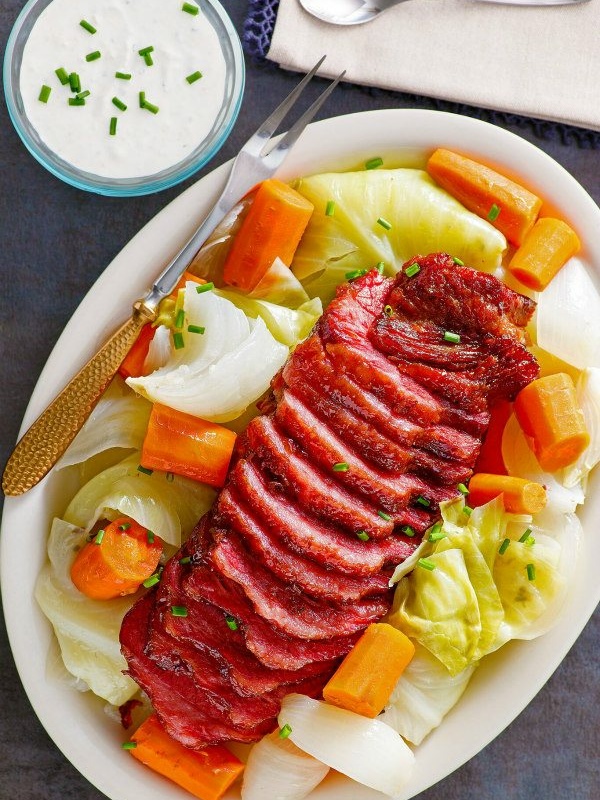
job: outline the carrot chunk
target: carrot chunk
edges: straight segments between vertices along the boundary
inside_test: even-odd
[[[162,544],[156,536],[131,518],[123,516],[110,523],[79,551],[71,568],[71,578],[77,589],[90,598],[100,600],[110,599],[134,593],[156,570],[162,553]]]
[[[520,245],[535,223],[542,205],[541,199],[523,187],[487,166],[452,151],[441,148],[435,151],[428,161],[427,171],[441,187],[445,189],[457,199],[468,209],[491,222],[513,244]]]
[[[167,407],[159,404],[154,404],[151,412],[147,431],[142,448],[141,464],[145,467],[180,474],[217,487],[223,487],[237,434],[225,427]]]
[[[398,679],[414,655],[415,647],[409,638],[398,629],[386,623],[374,623],[369,626],[340,665],[323,690],[323,696],[326,702],[373,719],[382,711],[390,696]]]
[[[175,783],[189,792],[200,800],[219,800],[227,790],[243,772],[244,764],[222,745],[213,745],[200,750],[192,750],[185,747],[170,737],[159,723],[156,715],[152,715],[133,733],[132,740],[136,746],[129,751],[134,758]]]
[[[582,410],[578,405],[573,380],[567,373],[557,373],[536,379],[518,393],[514,406],[515,413],[522,429],[529,441],[542,469],[549,472],[553,472],[567,466],[575,461],[587,447],[590,440]]]
[[[289,267],[313,211],[315,207],[295,190],[279,180],[269,179],[260,184],[247,214],[232,243],[225,262],[223,274],[226,283],[247,292],[252,291],[278,256]]]
[[[523,514],[535,514],[542,510],[546,503],[546,491],[541,484],[520,478],[506,475],[497,475],[486,473],[477,473],[469,480],[469,505],[475,507],[483,505],[502,494],[505,510],[510,513]]]
[[[580,250],[580,242],[574,230],[562,220],[549,217],[543,217],[538,220],[525,238],[521,246],[514,254],[508,266],[509,271],[523,284],[537,291],[543,291],[566,262],[570,258]]]
[[[144,375],[144,365],[155,330],[150,322],[142,327],[136,341],[125,357],[118,370],[119,374],[125,379],[131,377],[138,377]]]
[[[494,405],[491,411],[490,423],[486,432],[475,467],[475,471],[506,476],[507,472],[502,454],[502,440],[505,427],[512,413],[512,405],[509,401],[499,400]]]

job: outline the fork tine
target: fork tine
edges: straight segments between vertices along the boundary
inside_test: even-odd
[[[346,71],[344,70],[336,77],[294,124],[277,144],[273,146],[269,150],[269,142],[267,142],[260,155],[263,156],[268,156],[277,154],[284,157],[285,152],[293,146],[308,124],[313,118],[344,76]]]
[[[306,86],[314,76],[326,58],[324,54],[310,71],[261,125],[260,127],[250,139],[250,141],[256,137],[268,139],[273,135]]]

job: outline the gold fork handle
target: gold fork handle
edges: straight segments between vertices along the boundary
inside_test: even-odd
[[[89,416],[100,397],[139,335],[141,328],[152,318],[143,306],[135,309],[130,319],[123,324],[77,374],[38,418],[19,441],[9,459],[3,475],[2,486],[5,495],[16,496],[24,493],[37,484],[55,464],[70,444]]]

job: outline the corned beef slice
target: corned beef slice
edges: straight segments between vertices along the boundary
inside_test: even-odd
[[[412,260],[421,270],[412,277],[383,278],[376,270],[341,288],[309,338],[299,346],[273,382],[270,399],[239,441],[229,478],[215,505],[179,553],[166,565],[160,585],[143,597],[125,617],[120,640],[132,676],[149,695],[166,730],[185,745],[196,748],[227,740],[254,741],[274,727],[281,698],[294,690],[317,697],[341,657],[348,652],[368,623],[380,618],[390,607],[388,579],[394,566],[414,551],[422,533],[439,517],[439,503],[456,495],[456,483],[469,479],[489,418],[489,404],[500,397],[509,398],[538,375],[536,362],[524,346],[523,329],[535,305],[490,276],[455,264],[451,256],[437,254]],[[460,336],[458,344],[444,340],[446,330]],[[187,616],[173,616],[172,606],[185,606]]]

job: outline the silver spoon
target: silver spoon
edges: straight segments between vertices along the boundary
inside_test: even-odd
[[[386,10],[408,0],[298,0],[303,8],[310,14],[325,22],[340,25],[353,25],[365,23],[374,19]],[[534,6],[579,4],[590,0],[478,0],[478,2],[488,2],[515,5],[525,5]]]

